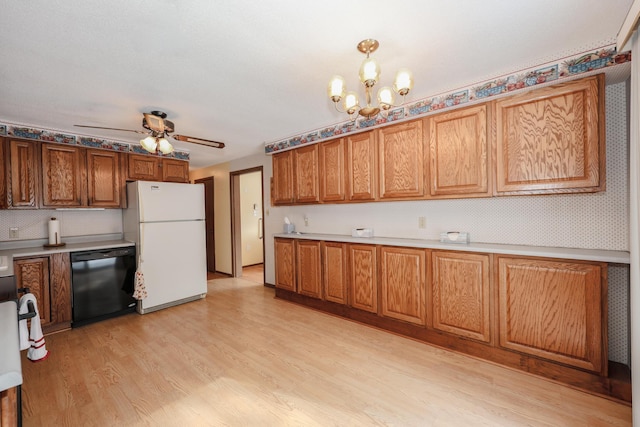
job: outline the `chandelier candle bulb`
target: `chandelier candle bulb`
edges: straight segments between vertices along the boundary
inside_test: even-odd
[[[330,99],[334,102],[339,102],[345,95],[346,91],[346,87],[345,82],[343,77],[339,76],[334,76],[331,80],[328,87],[328,92]]]

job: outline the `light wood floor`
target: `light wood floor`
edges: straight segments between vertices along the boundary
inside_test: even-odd
[[[249,281],[261,284],[264,284],[264,269],[263,264],[255,264],[257,265],[247,266],[242,268],[242,278]]]
[[[24,426],[465,426],[631,426],[630,407],[522,373],[454,353],[273,298],[274,290],[242,279],[223,278],[209,281],[209,293],[206,299],[142,316],[133,314],[46,337],[51,356],[44,362],[32,363],[23,358],[24,384]]]

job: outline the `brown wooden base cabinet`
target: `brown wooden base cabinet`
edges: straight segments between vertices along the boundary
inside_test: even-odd
[[[349,261],[350,277],[349,286],[350,290],[349,305],[354,308],[370,312],[377,313],[378,309],[377,265],[377,250],[375,245],[349,244]]]
[[[347,262],[347,244],[334,242],[322,242],[322,271],[323,289],[325,300],[340,304],[347,304],[348,265]]]
[[[431,257],[432,262],[431,275],[431,290],[429,294],[431,299],[430,310],[433,328],[448,333],[485,342],[489,342],[491,338],[490,309],[490,257],[486,254],[446,251],[433,251]]]
[[[70,262],[69,253],[56,253],[46,257],[26,258],[14,258],[14,270],[17,288],[27,288],[36,298],[43,331],[45,334],[60,330],[70,328],[72,318],[71,301]]]
[[[275,238],[276,296],[396,333],[562,382],[587,391],[627,401],[631,399],[630,374],[609,374],[607,335],[607,263],[448,250],[437,250],[366,244],[327,242],[290,238]]]
[[[607,307],[606,264],[499,256],[497,260],[499,291],[500,346],[509,349],[529,354],[606,375],[607,362]]]
[[[275,270],[275,287],[285,289],[292,292],[296,292],[295,254],[295,239],[274,238]]]
[[[426,250],[395,247],[382,246],[380,250],[380,294],[381,298],[380,305],[381,314],[384,316],[425,326],[426,317],[425,312],[425,288]]]
[[[19,419],[19,411],[21,410],[18,406],[18,395],[19,391],[18,387],[13,387],[0,392],[0,427],[16,427],[20,425],[18,421]]]
[[[296,261],[297,283],[297,291],[302,294],[315,298],[322,298],[321,261],[321,242],[311,240],[307,241],[299,239],[296,243]]]

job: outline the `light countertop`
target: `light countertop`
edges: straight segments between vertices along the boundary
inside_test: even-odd
[[[6,255],[10,255],[14,258],[21,257],[44,256],[54,253],[73,252],[80,251],[93,250],[108,249],[112,248],[134,246],[135,243],[122,239],[117,240],[99,241],[93,242],[71,243],[65,244],[65,246],[48,248],[41,245],[33,247],[20,248],[0,250],[0,256]]]
[[[65,239],[65,245],[51,248],[42,246],[47,242],[45,239],[28,241],[0,242],[0,276],[9,276],[13,275],[13,259],[20,257],[30,257],[45,256],[56,253],[75,252],[79,251],[109,249],[111,248],[135,246],[135,243],[122,238],[122,235],[115,234],[115,235],[87,236]]]
[[[18,321],[18,312],[17,305],[15,301],[0,302],[0,341],[3,345],[0,345],[0,392],[22,384],[23,380],[22,376],[19,344]]]
[[[438,240],[375,237],[354,237],[346,235],[303,233],[278,233],[274,237],[351,243],[394,246],[459,251],[542,257],[604,262],[618,264],[630,264],[630,255],[628,251],[621,251],[554,247],[502,244],[472,242],[467,244],[453,243],[443,243]]]

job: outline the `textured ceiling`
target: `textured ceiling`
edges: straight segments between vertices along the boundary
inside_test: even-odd
[[[382,68],[381,85],[391,85],[396,69],[406,67],[414,72],[415,86],[409,98],[418,99],[613,43],[633,0],[541,0],[531,1],[493,0],[387,0],[349,1],[251,0],[110,0],[42,0],[4,1],[0,12],[0,121],[130,142],[140,140],[135,133],[81,129],[72,125],[81,124],[141,130],[142,111],[163,110],[175,124],[176,133],[226,142],[227,147],[222,150],[175,142],[176,147],[191,152],[191,167],[198,168],[261,152],[265,143],[346,120],[326,97],[326,85],[332,74],[343,74],[349,88],[358,89],[357,71],[364,56],[354,48],[364,38],[378,38],[381,46],[375,54]]]

